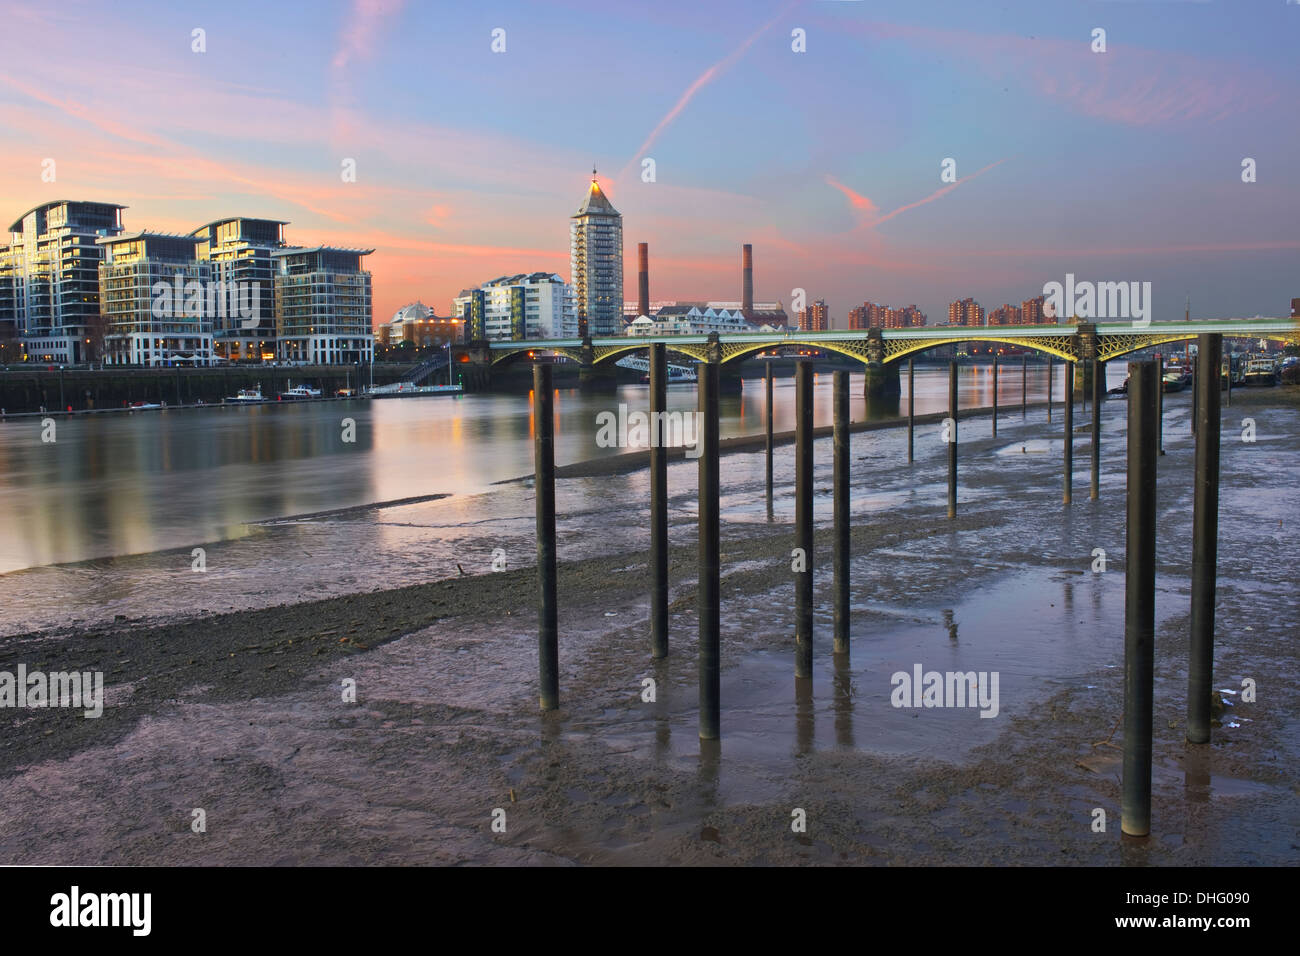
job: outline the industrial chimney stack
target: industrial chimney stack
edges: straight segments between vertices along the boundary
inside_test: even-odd
[[[638,316],[649,314],[648,251],[648,243],[638,243]]]
[[[753,285],[752,262],[752,244],[743,244],[742,249],[742,297],[741,310],[746,319],[749,319],[753,311]]]

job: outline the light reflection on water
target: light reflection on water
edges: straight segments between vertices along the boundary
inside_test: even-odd
[[[247,536],[246,522],[429,494],[474,494],[488,491],[494,483],[532,473],[533,423],[527,396],[485,394],[461,397],[177,410],[59,420],[56,443],[41,442],[39,419],[11,419],[0,426],[0,573],[31,567],[150,552]],[[630,410],[645,408],[647,388],[625,385],[613,396],[560,391],[556,403],[556,460],[559,465],[623,453],[627,449],[598,447],[596,415],[625,403]],[[764,426],[762,379],[747,379],[743,394],[722,397],[720,437],[760,434]],[[916,369],[916,414],[942,411],[947,405],[946,369]],[[851,376],[850,416],[855,420],[892,418],[907,410],[907,399],[866,401],[860,374]],[[959,384],[963,408],[991,404],[991,367],[965,366]],[[774,382],[774,430],[794,429],[793,379],[785,378]],[[1021,400],[1019,361],[1003,368],[999,378],[999,403],[1010,408]],[[816,424],[830,424],[830,373],[815,377]],[[695,385],[678,385],[667,390],[669,411],[695,409]],[[1028,400],[1046,397],[1046,366],[1029,367]],[[343,441],[345,418],[355,420],[355,442]],[[1060,399],[1064,385],[1058,369],[1053,390]]]

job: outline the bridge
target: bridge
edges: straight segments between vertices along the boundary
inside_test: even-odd
[[[800,346],[838,353],[862,361],[883,364],[942,345],[969,342],[994,342],[1026,347],[1073,363],[1093,357],[1102,362],[1161,344],[1195,339],[1199,334],[1216,332],[1231,337],[1273,340],[1300,345],[1300,319],[1259,318],[1153,323],[1141,329],[1133,323],[1019,326],[939,327],[817,332],[790,330],[780,333],[739,333],[539,340],[490,341],[491,364],[507,361],[529,351],[546,351],[562,354],[582,363],[597,364],[645,349],[652,343],[663,342],[670,350],[700,362],[729,363],[769,349]]]
[[[766,351],[805,348],[834,353],[862,362],[867,370],[867,393],[888,393],[898,388],[898,360],[941,346],[971,342],[1001,343],[1030,349],[1070,363],[1080,363],[1086,373],[1076,381],[1081,389],[1095,365],[1162,344],[1193,340],[1202,333],[1220,333],[1227,337],[1270,340],[1300,346],[1300,318],[1253,318],[1152,323],[1143,327],[1133,322],[1059,324],[1027,326],[931,327],[815,332],[789,329],[778,332],[726,333],[593,338],[514,340],[473,343],[464,348],[471,361],[483,366],[496,366],[546,351],[580,362],[585,373],[595,373],[597,367],[645,350],[653,343],[663,343],[669,352],[697,362],[725,366]]]

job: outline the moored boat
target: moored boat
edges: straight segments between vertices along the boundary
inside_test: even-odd
[[[1273,357],[1262,354],[1253,354],[1246,359],[1245,366],[1245,384],[1249,386],[1274,386],[1280,383],[1280,369],[1277,361]]]
[[[316,389],[304,384],[305,385],[292,386],[280,394],[280,399],[285,400],[312,399],[321,397],[322,393],[320,389]]]
[[[1163,390],[1168,393],[1181,391],[1191,383],[1192,377],[1190,369],[1182,366],[1172,365],[1166,367],[1166,371],[1163,377]]]
[[[227,399],[228,402],[260,402],[265,400],[259,383],[253,388],[244,388],[239,390],[236,395]]]

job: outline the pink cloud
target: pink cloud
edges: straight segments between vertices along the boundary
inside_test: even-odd
[[[843,193],[855,209],[861,211],[867,216],[875,216],[878,212],[878,208],[869,198],[854,191],[836,180],[827,173],[824,177],[825,182]]]
[[[36,87],[5,74],[0,74],[0,81],[28,97],[53,108],[75,119],[92,126],[114,137],[147,146],[162,147],[166,145],[165,141],[128,125],[114,121],[99,110],[93,109],[75,101],[60,99]]]
[[[404,5],[404,0],[353,0],[349,17],[340,34],[338,48],[330,64],[337,69],[345,67],[352,61],[367,59],[373,55],[379,34],[386,20],[399,12]]]

